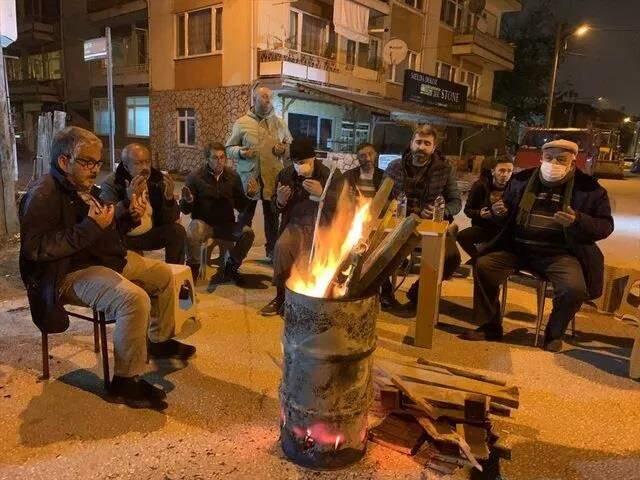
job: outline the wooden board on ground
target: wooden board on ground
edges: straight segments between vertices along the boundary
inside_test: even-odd
[[[464,392],[480,393],[490,397],[491,401],[514,408],[519,407],[519,392],[517,387],[504,387],[468,378],[431,371],[426,371],[419,368],[409,367],[388,362],[378,362],[378,366],[387,371],[390,375],[399,376],[401,380],[418,383],[442,387]]]
[[[457,433],[463,438],[469,446],[474,457],[479,460],[484,460],[488,459],[490,452],[487,443],[487,430],[484,428],[468,424],[457,424],[456,429]]]
[[[369,431],[369,435],[371,440],[392,449],[408,455],[415,455],[418,450],[426,439],[426,435],[423,429],[417,421],[412,415],[394,413],[389,415],[378,425]]]
[[[429,366],[443,369],[453,374],[486,382],[501,386],[505,386],[507,385],[506,381],[485,375],[472,372],[456,366],[444,363],[438,362],[423,358],[418,358],[417,363],[421,365]]]

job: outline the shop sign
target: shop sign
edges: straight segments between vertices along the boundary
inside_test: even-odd
[[[403,100],[429,106],[438,106],[453,111],[460,112],[464,112],[466,107],[467,91],[467,86],[452,82],[416,71],[406,69],[405,74],[403,94]]]

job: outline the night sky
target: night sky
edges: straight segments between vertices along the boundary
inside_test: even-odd
[[[598,106],[619,109],[624,106],[629,114],[640,115],[640,0],[552,0],[555,12],[559,19],[564,19],[571,25],[579,25],[584,22],[597,27],[626,28],[635,30],[635,32],[592,31],[583,37],[570,40],[568,51],[580,53],[589,56],[575,56],[569,55],[560,67],[559,80],[564,87],[569,81],[580,97],[606,97]]]

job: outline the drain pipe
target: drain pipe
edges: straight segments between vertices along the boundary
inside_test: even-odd
[[[487,129],[484,125],[480,130],[476,132],[461,140],[459,152],[459,157],[462,158],[464,146],[465,142],[470,139],[478,135]]]

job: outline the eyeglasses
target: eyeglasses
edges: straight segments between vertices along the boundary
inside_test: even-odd
[[[101,160],[96,161],[91,159],[87,159],[80,157],[75,157],[73,160],[74,163],[76,163],[82,167],[88,169],[95,169],[96,167],[99,169],[103,166],[105,162]]]

